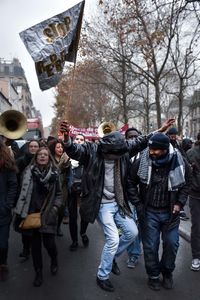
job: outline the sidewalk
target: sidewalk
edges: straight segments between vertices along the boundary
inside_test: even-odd
[[[180,236],[189,242],[190,242],[191,225],[191,218],[190,213],[189,204],[187,203],[184,208],[186,214],[189,218],[189,219],[185,221],[181,220],[180,224],[179,229]]]

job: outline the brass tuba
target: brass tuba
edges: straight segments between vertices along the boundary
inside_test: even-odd
[[[17,139],[23,136],[27,129],[27,121],[25,116],[20,112],[16,110],[8,110],[1,114],[0,119],[0,134],[1,134],[7,138],[10,139]]]
[[[104,122],[100,124],[98,128],[98,134],[101,139],[105,134],[108,134],[112,132],[112,131],[116,131],[116,129],[115,125],[111,122]]]

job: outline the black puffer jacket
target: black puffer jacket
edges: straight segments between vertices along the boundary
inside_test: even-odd
[[[112,132],[101,139],[98,144],[87,142],[83,145],[72,143],[70,139],[65,145],[65,150],[70,157],[74,159],[79,161],[84,166],[82,180],[82,190],[80,211],[82,219],[88,222],[94,222],[98,214],[101,202],[103,192],[105,167],[104,162],[104,157],[107,155],[111,155],[116,156],[120,158],[121,179],[124,196],[124,206],[128,208],[127,194],[126,187],[126,181],[130,164],[129,153],[131,153],[131,155],[135,155],[146,147],[148,141],[148,137],[141,137],[135,140],[127,143],[119,132]]]

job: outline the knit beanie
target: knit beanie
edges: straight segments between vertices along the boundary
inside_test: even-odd
[[[172,127],[170,128],[169,128],[166,134],[168,135],[175,134],[177,135],[178,133],[177,128],[173,127]]]
[[[158,149],[165,150],[169,149],[170,139],[165,134],[161,133],[157,132],[159,133],[155,133],[149,140],[149,148],[154,149]]]

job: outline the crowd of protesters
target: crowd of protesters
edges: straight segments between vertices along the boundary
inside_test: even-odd
[[[0,281],[6,281],[9,277],[9,232],[13,229],[21,236],[22,246],[19,256],[27,260],[31,254],[35,274],[33,285],[38,288],[43,282],[43,270],[42,245],[46,250],[50,259],[50,271],[53,276],[57,274],[59,266],[59,254],[57,249],[55,236],[62,236],[61,223],[69,224],[69,231],[72,242],[69,246],[69,251],[77,251],[79,244],[79,234],[84,247],[89,247],[89,238],[87,234],[88,224],[97,220],[103,231],[105,240],[97,272],[96,283],[102,289],[111,292],[115,290],[109,278],[111,272],[117,275],[121,274],[116,260],[123,252],[127,250],[127,268],[135,268],[143,252],[149,288],[160,291],[161,286],[167,289],[172,289],[174,285],[173,278],[176,257],[179,245],[179,236],[178,231],[180,219],[184,220],[188,219],[184,211],[184,206],[189,198],[192,225],[191,234],[192,261],[191,270],[200,271],[200,223],[198,218],[200,211],[200,197],[199,193],[200,179],[200,133],[195,144],[189,139],[184,139],[179,143],[177,128],[171,127],[174,121],[170,120],[155,132],[145,136],[135,128],[130,128],[125,132],[125,137],[117,131],[106,132],[100,139],[95,142],[86,141],[82,133],[70,138],[70,124],[63,122],[59,130],[63,133],[63,141],[52,136],[45,140],[30,140],[20,150],[16,147],[11,151],[6,145],[4,139],[0,140],[0,245]],[[21,229],[20,224],[29,214],[41,212],[41,227],[34,229]],[[160,259],[158,253],[161,237],[163,241],[163,251]]]

